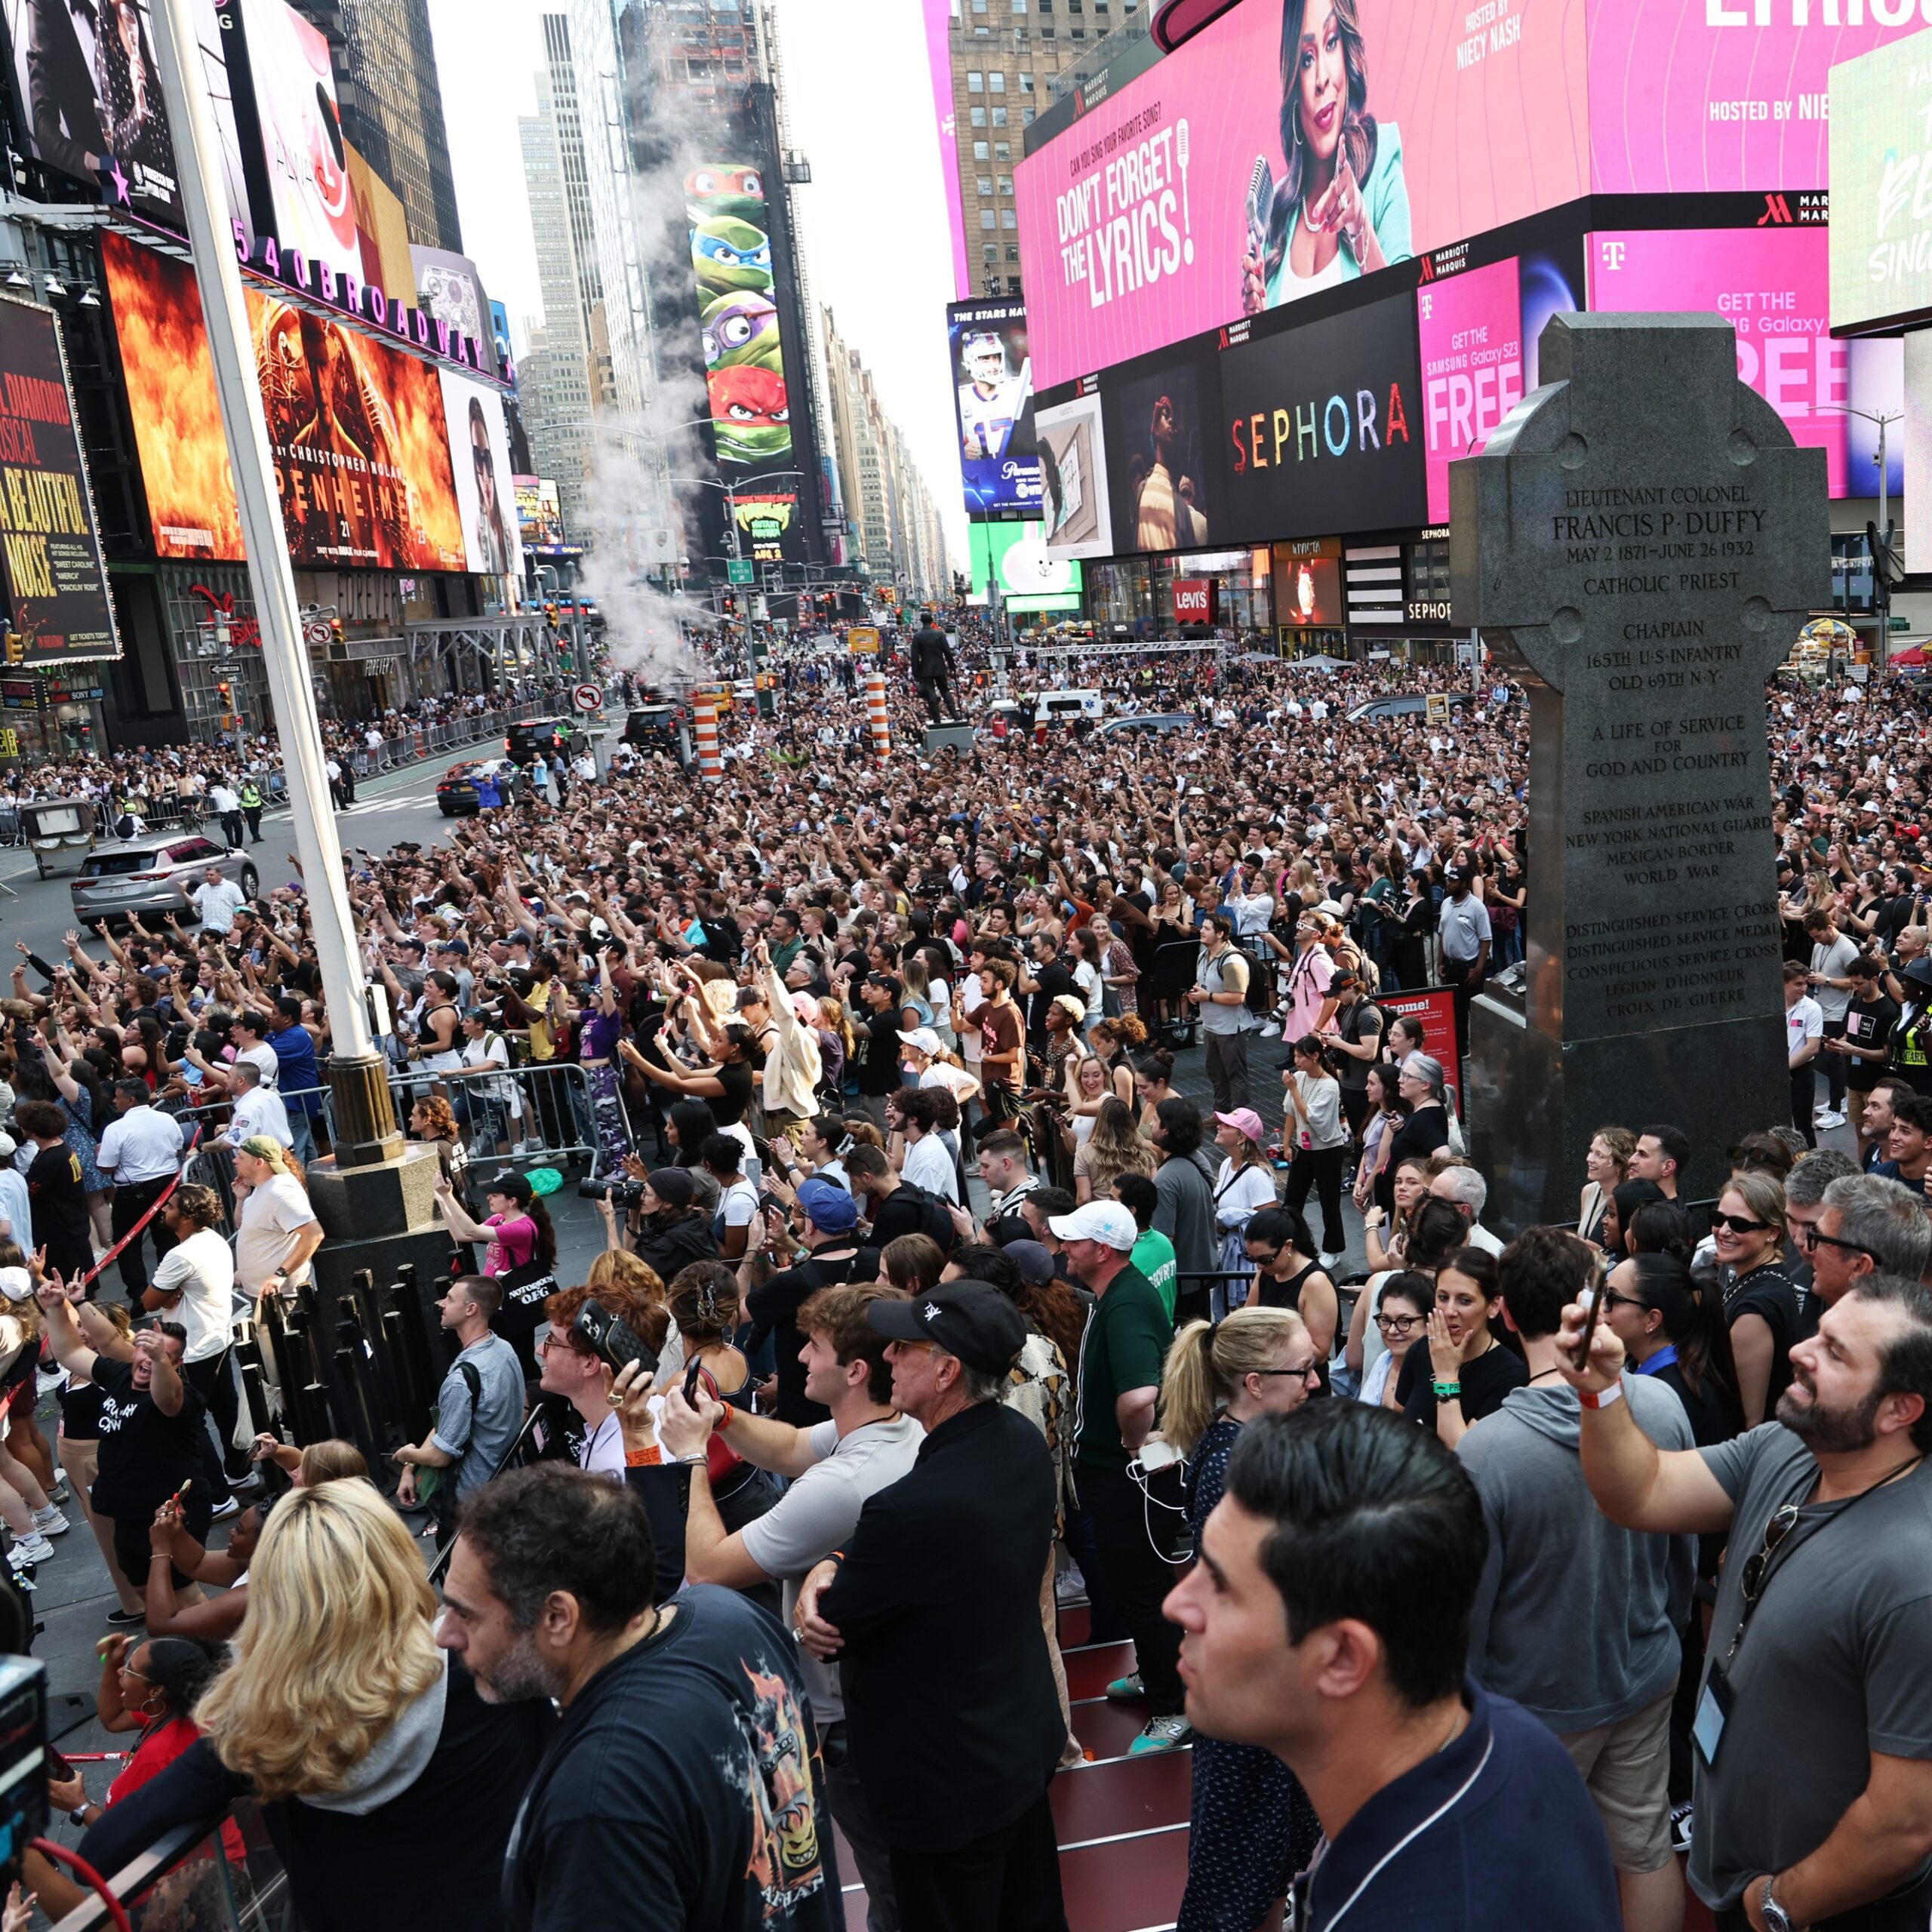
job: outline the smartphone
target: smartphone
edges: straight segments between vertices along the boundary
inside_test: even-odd
[[[1573,1357],[1573,1364],[1580,1369],[1588,1366],[1590,1341],[1601,1318],[1611,1270],[1606,1257],[1596,1266],[1580,1300],[1584,1315],[1580,1349]]]
[[[703,1373],[703,1366],[701,1360],[694,1358],[688,1364],[683,1384],[683,1396],[687,1404],[695,1409],[697,1395]]]
[[[641,1362],[654,1374],[660,1358],[621,1318],[611,1315],[594,1300],[586,1302],[573,1324],[573,1332],[583,1338],[614,1371],[620,1371],[632,1362]]]

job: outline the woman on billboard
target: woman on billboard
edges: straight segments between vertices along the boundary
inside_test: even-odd
[[[1392,122],[1380,124],[1367,111],[1366,58],[1356,0],[1284,0],[1281,51],[1283,96],[1279,125],[1286,171],[1278,184],[1272,182],[1266,158],[1257,159],[1247,199],[1248,251],[1243,259],[1242,312],[1255,314],[1412,257],[1411,215],[1398,130]]]

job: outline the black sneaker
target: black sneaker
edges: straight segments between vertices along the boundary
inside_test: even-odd
[[[106,1614],[105,1620],[111,1626],[116,1629],[131,1629],[144,1627],[146,1620],[145,1611],[130,1611],[118,1607]]]
[[[1692,1846],[1693,1806],[1687,1801],[1671,1807],[1670,1829],[1673,1851],[1687,1855]]]

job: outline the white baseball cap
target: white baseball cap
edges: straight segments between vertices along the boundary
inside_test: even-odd
[[[899,1031],[897,1036],[905,1044],[929,1056],[937,1056],[942,1051],[942,1044],[936,1032],[933,1029],[921,1027],[910,1031]]]
[[[1048,1217],[1048,1226],[1054,1235],[1063,1241],[1094,1240],[1124,1252],[1131,1251],[1139,1238],[1139,1230],[1133,1214],[1118,1202],[1094,1201],[1080,1206],[1068,1215]]]

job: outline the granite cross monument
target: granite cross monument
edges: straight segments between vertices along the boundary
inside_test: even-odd
[[[1494,986],[1472,1005],[1466,1103],[1474,1157],[1491,1180],[1489,1219],[1500,1231],[1574,1219],[1590,1136],[1602,1124],[1680,1126],[1703,1157],[1685,1178],[1687,1198],[1716,1190],[1724,1149],[1740,1134],[1790,1118],[1765,707],[1765,685],[1811,610],[1829,601],[1829,553],[1825,453],[1799,448],[1770,405],[1737,378],[1734,328],[1717,315],[1559,314],[1540,338],[1542,386],[1519,405],[1481,454],[1451,466],[1451,582],[1457,623],[1472,626],[1530,690],[1528,953],[1520,992]]]

